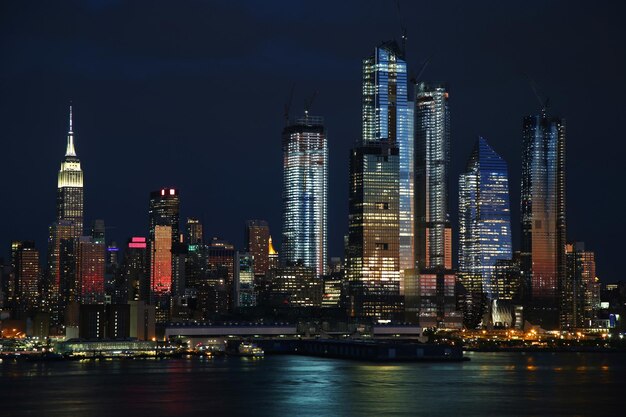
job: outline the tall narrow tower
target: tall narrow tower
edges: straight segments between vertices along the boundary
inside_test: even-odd
[[[408,105],[407,86],[407,69],[403,53],[395,41],[383,43],[374,49],[374,53],[363,60],[362,113],[362,143],[351,150],[350,165],[349,225],[347,248],[347,276],[350,282],[353,304],[351,308],[351,315],[384,318],[395,317],[401,310],[401,268],[413,268],[411,216],[412,171],[411,112]]]
[[[65,156],[58,174],[57,201],[57,220],[68,220],[74,223],[73,237],[77,238],[83,234],[83,202],[84,198],[83,183],[83,172],[75,148],[73,126],[72,106],[70,104],[69,115],[69,128]]]
[[[305,266],[315,268],[318,277],[325,274],[327,267],[327,219],[328,177],[328,151],[326,133],[322,117],[310,116],[306,110],[304,116],[287,126],[283,131],[282,149],[283,153],[283,188],[282,199],[283,203],[282,222],[282,247],[281,256],[285,263],[296,263],[301,261]]]
[[[452,268],[451,231],[448,209],[448,197],[450,150],[450,117],[448,105],[448,93],[445,85],[420,82],[416,85],[415,94],[415,253],[418,269],[443,267],[448,270]]]
[[[566,275],[565,182],[565,122],[562,118],[548,116],[545,109],[538,115],[525,117],[523,124],[522,180],[521,195],[521,226],[522,230],[521,249],[521,270],[528,286],[528,320],[552,329],[559,327],[560,293],[563,288]]]

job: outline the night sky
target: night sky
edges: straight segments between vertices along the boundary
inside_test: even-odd
[[[283,109],[293,83],[296,87],[290,114],[297,117],[314,91],[319,92],[310,112],[325,117],[329,143],[329,256],[343,256],[343,236],[347,229],[348,163],[349,149],[361,136],[361,62],[381,41],[401,37],[401,22],[393,0],[317,1],[51,1],[2,1],[0,8],[0,101],[2,200],[0,207],[0,254],[8,256],[11,240],[33,239],[44,251],[48,226],[55,218],[56,176],[65,151],[68,103],[73,100],[77,151],[85,174],[85,225],[97,218],[106,220],[108,237],[122,245],[130,235],[147,235],[148,192],[167,185],[181,189],[181,223],[190,215],[203,219],[205,236],[219,236],[241,247],[245,219],[267,218],[275,241],[280,242],[281,182],[281,131],[284,125]],[[417,73],[424,60],[432,57],[422,79],[449,83],[452,124],[451,212],[456,240],[457,182],[477,135],[483,135],[509,164],[514,245],[519,248],[519,205],[522,116],[538,112],[540,106],[527,79],[532,77],[542,96],[550,96],[551,113],[567,118],[567,206],[568,240],[582,240],[597,253],[598,275],[606,283],[622,278],[625,226],[623,198],[626,73],[624,5],[611,1],[469,1],[401,1],[400,12],[408,33],[407,58],[411,73]]]

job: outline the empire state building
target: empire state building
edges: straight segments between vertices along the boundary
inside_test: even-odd
[[[73,237],[78,237],[82,235],[83,231],[83,201],[84,197],[83,186],[83,172],[81,168],[80,161],[77,156],[74,143],[74,134],[72,124],[72,108],[70,105],[69,129],[65,156],[58,174],[57,201],[57,221],[66,220],[72,221],[74,226]]]

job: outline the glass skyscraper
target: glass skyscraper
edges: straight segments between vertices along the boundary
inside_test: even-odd
[[[326,134],[322,117],[310,116],[306,110],[304,116],[284,128],[282,143],[283,156],[282,229],[282,259],[284,263],[291,264],[302,262],[304,266],[314,268],[318,276],[325,275],[327,268],[327,221],[328,187],[328,151]]]
[[[484,138],[479,137],[469,158],[465,172],[460,175],[459,184],[459,270],[463,284],[470,290],[483,292],[488,300],[500,299],[495,279],[495,270],[497,261],[503,259],[510,260],[512,256],[512,248],[507,164],[489,145]]]
[[[351,151],[350,170],[349,227],[346,255],[347,276],[350,282],[353,304],[350,308],[352,316],[392,317],[402,310],[400,295],[402,289],[400,272],[402,268],[413,268],[411,212],[412,174],[412,110],[409,105],[407,91],[407,69],[403,54],[396,42],[386,42],[375,48],[373,54],[363,59],[362,122],[362,144]]]
[[[565,209],[565,122],[562,118],[548,116],[544,109],[539,115],[525,117],[523,123],[522,181],[521,188],[521,270],[528,288],[528,320],[552,329],[558,327],[560,292],[564,284],[566,268],[565,255],[566,236]]]
[[[450,116],[448,104],[448,93],[444,85],[419,82],[415,89],[415,144],[415,260],[419,269],[438,267],[452,269],[451,230],[448,209],[448,193],[450,154]]]
[[[399,168],[399,225],[400,229],[399,258],[399,270],[414,269],[414,200],[413,121],[413,105],[408,100],[407,65],[402,52],[396,42],[385,42],[375,49],[375,53],[363,60],[362,132],[364,145],[380,142],[385,142],[390,146],[398,147]]]

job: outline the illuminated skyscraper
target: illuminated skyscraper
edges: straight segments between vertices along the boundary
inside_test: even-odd
[[[448,210],[448,197],[450,150],[450,115],[448,105],[448,93],[444,85],[419,82],[415,89],[415,145],[415,260],[419,269],[441,267],[450,270],[452,266],[451,229]]]
[[[527,318],[532,322],[550,329],[557,328],[559,323],[559,306],[560,292],[565,280],[565,246],[566,242],[565,215],[565,120],[555,117],[549,117],[544,110],[539,115],[525,117],[523,123],[522,181],[521,188],[521,224],[522,228],[521,247],[521,270],[527,282],[529,296],[527,312]]]
[[[560,315],[561,329],[572,329],[591,326],[600,307],[600,283],[596,276],[595,259],[594,252],[586,250],[584,242],[575,242],[566,244],[566,279],[561,291],[561,308]]]
[[[74,140],[72,106],[70,106],[69,117],[69,129],[67,139],[65,158],[61,164],[57,179],[56,221],[50,226],[48,246],[48,258],[46,288],[47,298],[52,315],[52,324],[60,324],[68,301],[74,297],[74,291],[76,287],[76,270],[75,266],[76,246],[78,239],[83,233],[83,226],[84,216],[83,209],[84,191],[83,172],[76,152]]]
[[[269,236],[268,243],[268,270],[274,269],[279,267],[279,254],[274,247],[272,242],[272,238],[273,237]]]
[[[411,268],[413,257],[411,253],[412,241],[412,208],[410,197],[412,190],[412,156],[411,113],[407,99],[407,71],[403,55],[396,42],[386,42],[377,47],[372,55],[363,60],[362,131],[362,144],[351,151],[350,169],[349,220],[348,240],[346,247],[346,267],[353,300],[352,315],[388,318],[399,312],[401,284],[400,268]]]
[[[201,244],[203,241],[203,227],[199,220],[195,218],[187,218],[187,234],[188,244],[193,245]]]
[[[325,130],[322,117],[311,116],[305,110],[305,116],[286,126],[283,132],[282,148],[283,152],[283,181],[282,244],[281,255],[284,262],[289,264],[301,261],[305,266],[315,268],[319,277],[325,273],[327,266],[327,228],[328,150]]]
[[[150,291],[148,267],[147,241],[145,237],[132,237],[129,241],[124,254],[124,261],[122,269],[123,280],[127,288],[127,297],[128,301],[148,301]]]
[[[74,139],[72,111],[72,107],[70,105],[69,122],[69,128],[65,156],[58,174],[57,201],[57,220],[68,220],[74,223],[73,237],[77,238],[82,235],[83,231],[83,173],[80,162],[77,156],[75,148]]]
[[[12,246],[12,255],[14,259],[15,286],[17,314],[18,318],[24,318],[37,310],[41,303],[40,292],[40,276],[39,253],[35,247],[34,242],[27,241],[23,242],[14,242]]]
[[[79,237],[78,245],[77,268],[78,275],[77,280],[78,286],[77,291],[78,295],[78,301],[82,304],[90,304],[103,303],[105,294],[104,286],[105,274],[105,258],[106,248],[104,242],[88,236]]]
[[[150,263],[150,288],[151,304],[155,305],[156,309],[156,322],[161,323],[166,322],[169,317],[169,305],[172,287],[172,227],[169,225],[157,225],[154,226],[153,237],[150,242]]]
[[[267,272],[269,268],[269,246],[270,232],[268,223],[264,220],[247,220],[245,227],[244,239],[245,251],[252,256],[254,264],[254,272],[255,276],[264,276]]]
[[[487,300],[499,299],[498,289],[494,281],[495,263],[501,259],[512,259],[512,249],[507,165],[503,159],[492,149],[484,138],[480,137],[477,141],[467,164],[466,171],[460,175],[459,184],[459,270],[462,281],[468,290],[481,292],[486,295]]]
[[[170,226],[172,235],[171,236],[172,243],[179,241],[180,237],[179,220],[180,202],[178,189],[165,188],[150,193],[149,212],[149,235],[151,240],[154,236],[156,225],[166,226]]]

